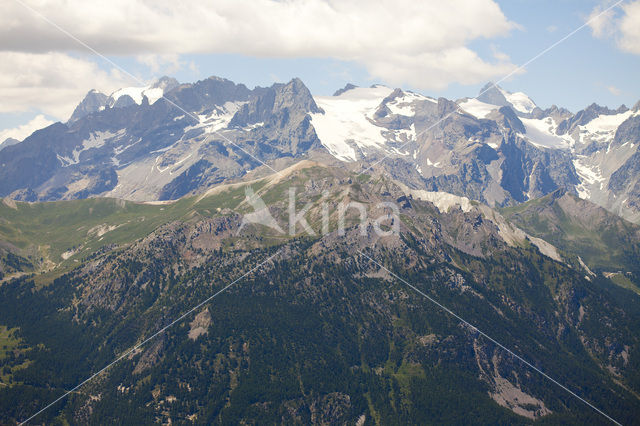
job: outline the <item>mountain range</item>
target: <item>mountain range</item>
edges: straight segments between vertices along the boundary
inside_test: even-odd
[[[331,96],[313,96],[301,80],[250,90],[241,84],[214,77],[192,84],[181,84],[165,76],[149,86],[120,89],[109,96],[91,90],[66,123],[58,123],[38,131],[20,143],[0,150],[0,195],[26,201],[46,201],[104,196],[142,201],[175,199],[202,191],[211,186],[240,178],[250,172],[270,172],[298,159],[332,158],[353,170],[382,169],[413,188],[451,193],[502,208],[540,197],[562,188],[632,221],[640,221],[637,174],[640,115],[638,107],[613,110],[593,104],[576,114],[555,106],[542,111],[525,93],[510,93],[492,83],[483,88],[479,97],[454,101],[381,86],[362,88],[348,85]]]
[[[0,355],[0,423],[21,423],[71,389],[75,390],[31,419],[39,424],[172,423],[241,424],[609,424],[611,418],[625,425],[637,422],[640,405],[640,221],[638,199],[638,107],[613,110],[593,105],[575,114],[555,106],[542,111],[528,96],[488,84],[478,97],[454,101],[381,86],[365,88],[348,85],[331,96],[313,96],[301,80],[254,89],[215,77],[187,85],[165,77],[148,86],[122,89],[110,95],[90,91],[66,123],[55,123],[0,151]]]

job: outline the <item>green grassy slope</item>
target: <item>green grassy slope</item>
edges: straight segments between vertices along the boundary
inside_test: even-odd
[[[541,238],[561,249],[579,265],[578,256],[593,272],[600,273],[620,272],[628,277],[625,286],[640,293],[640,227],[617,216],[585,200],[560,192],[556,192],[545,197],[501,210],[502,214],[513,223],[533,236]],[[620,279],[613,282],[619,283]]]

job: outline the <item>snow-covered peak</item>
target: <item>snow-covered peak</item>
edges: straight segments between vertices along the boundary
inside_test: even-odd
[[[167,77],[163,77],[148,85],[140,87],[128,87],[117,90],[110,95],[108,103],[109,106],[113,106],[117,102],[119,98],[126,95],[130,97],[137,105],[142,105],[144,95],[148,98],[149,104],[153,104],[164,95],[165,92],[170,90],[178,84],[177,80]]]
[[[538,107],[529,96],[522,92],[511,93],[492,83],[488,83],[476,98],[467,99],[459,104],[462,109],[478,118],[485,118],[493,111],[498,109],[503,106],[511,106],[519,115],[528,116]]]
[[[317,96],[313,98],[322,112],[312,114],[312,123],[321,142],[333,156],[343,161],[355,161],[373,148],[400,155],[409,155],[409,152],[400,152],[396,146],[404,146],[407,142],[416,140],[415,124],[408,124],[401,128],[390,128],[378,120],[380,107],[386,107],[391,114],[406,118],[415,116],[417,105],[422,102],[438,103],[435,99],[409,91],[395,90],[378,84],[368,88],[362,88],[349,85],[332,96]]]
[[[632,109],[624,112],[610,115],[606,114],[602,114],[593,119],[586,124],[578,126],[579,134],[577,138],[577,142],[582,143],[588,143],[593,141],[607,143],[612,141],[619,126],[630,117],[639,113],[633,113]]]
[[[393,89],[383,85],[376,85],[369,87],[354,87],[344,92],[337,96],[331,96],[334,98],[345,101],[354,101],[377,102],[377,106],[381,101],[392,93]]]
[[[556,134],[557,124],[552,117],[548,117],[541,119],[519,117],[525,128],[525,134],[521,135],[533,145],[546,148],[557,149],[568,149],[572,144],[571,138],[567,136],[559,136]],[[459,103],[459,106],[466,112],[480,119],[487,118],[491,112],[498,110],[501,106],[480,101],[474,98]]]
[[[516,111],[521,113],[528,114],[532,113],[537,106],[529,96],[522,92],[511,93],[503,89],[498,86],[498,88],[507,101],[511,104]]]
[[[476,98],[484,103],[499,106],[510,106],[520,115],[530,115],[537,106],[526,93],[520,92],[512,93],[502,88],[494,83],[489,83],[481,89],[480,93]]]
[[[324,146],[337,158],[344,161],[355,161],[357,157],[356,147],[380,147],[384,145],[386,140],[382,133],[384,129],[372,123],[372,117],[383,100],[392,93],[393,89],[378,85],[368,88],[354,87],[336,96],[314,96],[315,103],[325,112],[312,114],[312,122],[318,136]]]
[[[121,97],[126,95],[133,99],[136,104],[141,105],[143,100],[143,96],[147,96],[151,105],[160,98],[163,94],[163,90],[159,88],[153,88],[151,84],[147,86],[139,87],[130,87],[122,88],[114,92],[110,95],[109,104],[112,105],[116,103]]]
[[[484,102],[481,101],[475,98],[470,98],[458,103],[461,109],[479,119],[483,119],[487,117],[491,112],[496,110],[500,108],[500,106]]]
[[[415,116],[415,105],[416,101],[428,101],[432,103],[437,103],[436,99],[412,92],[408,91],[406,92],[402,91],[399,95],[386,103],[386,105],[393,114],[407,116]]]
[[[633,115],[638,115],[633,113],[634,112],[630,110],[623,113],[616,114],[612,115],[603,115],[599,116],[585,125],[584,128],[591,132],[606,131],[614,131],[626,120]]]
[[[539,147],[554,149],[559,149],[568,150],[573,144],[573,140],[567,135],[560,136],[556,134],[557,124],[552,117],[547,117],[542,119],[524,118],[520,118],[526,130],[526,134],[522,135],[532,144]]]

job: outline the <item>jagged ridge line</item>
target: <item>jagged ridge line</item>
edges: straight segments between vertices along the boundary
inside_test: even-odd
[[[598,14],[592,17],[583,24],[533,57],[521,65],[517,67],[507,75],[503,77],[486,89],[481,91],[478,95],[469,99],[476,99],[486,93],[498,84],[504,81],[519,71],[524,69],[533,62],[577,33],[594,21],[609,11],[621,4],[625,0],[618,0],[617,2],[602,11]],[[456,104],[456,109],[447,114],[442,118],[415,136],[417,142],[418,137],[424,134],[438,125],[459,111],[461,107],[457,102],[453,102]],[[358,176],[366,172],[390,157],[390,153],[387,153],[379,160],[359,173]],[[413,141],[409,140],[396,149],[400,150]]]
[[[122,67],[67,31],[41,13],[25,3],[21,0],[14,0],[18,3],[30,11],[35,14],[61,32],[80,44],[121,71],[135,80],[138,84],[146,84],[142,80],[132,74]],[[269,165],[260,160],[237,144],[215,129],[212,133],[213,133],[222,138],[242,151],[261,164],[267,167],[276,173],[280,173]],[[169,99],[165,96],[163,91],[162,99],[186,114],[198,122],[200,121],[198,117],[192,113],[186,110]]]

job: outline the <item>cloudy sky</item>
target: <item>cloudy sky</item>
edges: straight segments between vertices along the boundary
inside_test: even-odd
[[[4,0],[0,24],[0,142],[9,137],[22,138],[53,121],[66,121],[77,103],[93,87],[107,94],[123,86],[138,86],[164,74],[174,76],[182,82],[192,82],[215,74],[252,87],[301,77],[315,94],[330,94],[350,81],[360,86],[379,83],[452,99],[476,95],[486,81],[498,81],[509,75],[500,85],[510,90],[527,92],[542,108],[555,103],[576,111],[593,102],[614,107],[624,103],[630,106],[640,100],[640,0],[626,0],[602,14],[615,0],[333,0],[109,0]],[[588,22],[587,26],[521,69],[517,68]]]

